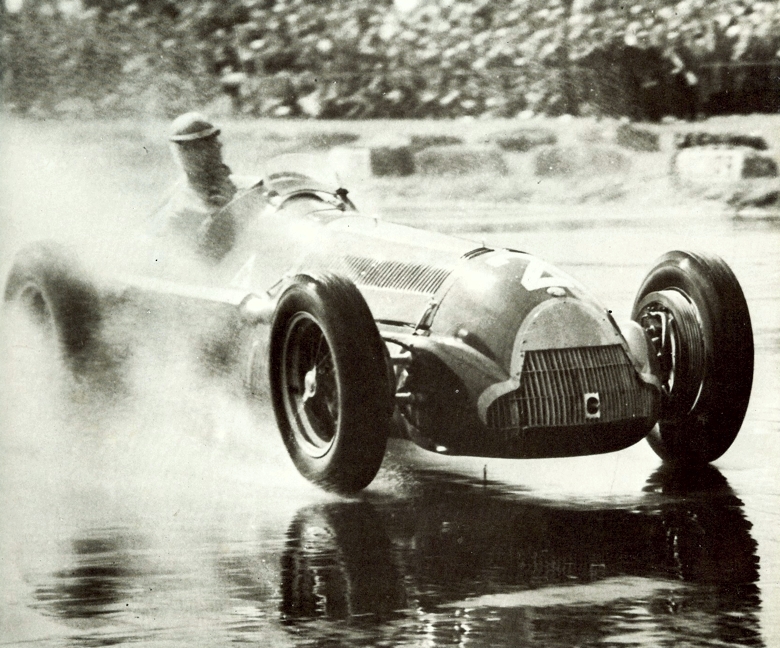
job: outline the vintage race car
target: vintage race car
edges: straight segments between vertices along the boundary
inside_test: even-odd
[[[427,450],[442,454],[510,458],[564,457],[617,451],[646,438],[665,462],[698,464],[710,462],[725,453],[739,432],[748,404],[753,376],[753,338],[748,308],[737,278],[722,259],[707,254],[677,251],[661,256],[638,289],[631,321],[620,324],[575,279],[531,254],[398,225],[360,213],[338,184],[317,180],[286,158],[204,225],[192,248],[182,250],[164,236],[150,236],[144,264],[108,284],[94,280],[54,244],[40,243],[21,250],[7,280],[4,297],[56,331],[64,357],[75,373],[88,371],[101,345],[101,327],[110,310],[131,298],[174,299],[175,310],[191,320],[214,310],[224,313],[225,335],[250,395],[267,385],[282,438],[296,467],[304,476],[327,489],[347,493],[367,487],[380,468],[389,434],[405,437]]]

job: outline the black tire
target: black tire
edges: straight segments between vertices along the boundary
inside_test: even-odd
[[[20,250],[10,271],[5,285],[4,298],[6,303],[18,306],[37,324],[56,335],[63,358],[73,371],[84,369],[94,349],[101,319],[100,298],[97,289],[89,280],[75,258],[60,246],[52,242],[36,242]]]
[[[340,277],[330,275],[314,279],[298,275],[280,298],[271,328],[269,364],[271,395],[277,422],[285,444],[294,463],[303,476],[326,489],[344,493],[353,493],[367,486],[379,470],[385,450],[393,404],[390,394],[383,343],[366,302],[352,282]]]
[[[665,393],[660,422],[647,438],[651,446],[664,461],[692,465],[710,463],[725,453],[738,434],[746,412],[752,387],[754,355],[752,327],[747,303],[738,281],[728,265],[720,257],[699,253],[672,251],[660,257],[641,285],[633,306],[632,318],[645,328],[658,351],[662,385]],[[662,319],[668,330],[663,344],[660,333]]]

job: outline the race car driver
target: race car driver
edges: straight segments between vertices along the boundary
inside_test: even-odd
[[[234,176],[222,158],[222,144],[219,138],[220,130],[202,114],[195,112],[188,112],[176,118],[171,124],[169,138],[172,153],[183,173],[183,177],[174,187],[170,196],[158,213],[156,220],[164,233],[179,237],[210,256],[221,256],[232,244],[233,230],[229,214],[220,211],[241,189],[245,189],[257,183],[259,179]]]

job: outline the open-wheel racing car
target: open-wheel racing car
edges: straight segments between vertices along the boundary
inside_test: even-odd
[[[662,255],[641,284],[630,321],[620,324],[576,280],[531,254],[398,225],[359,213],[343,189],[296,170],[272,165],[262,182],[241,193],[207,224],[187,264],[158,246],[144,270],[108,284],[92,280],[58,246],[40,242],[20,251],[5,285],[5,300],[19,306],[56,331],[65,361],[76,371],[87,371],[98,346],[105,309],[131,296],[173,297],[189,318],[199,308],[223,311],[233,333],[229,337],[250,394],[268,388],[280,432],[294,464],[305,477],[329,490],[347,493],[365,488],[380,470],[389,434],[406,437],[427,450],[443,454],[509,458],[541,458],[597,454],[623,449],[646,437],[665,462],[696,464],[711,462],[726,452],[738,433],[748,405],[753,373],[753,338],[748,308],[737,278],[722,259],[707,254],[677,251]]]

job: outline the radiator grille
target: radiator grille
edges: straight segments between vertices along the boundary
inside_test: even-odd
[[[518,389],[497,399],[487,410],[487,422],[489,429],[514,430],[525,428],[582,425],[592,422],[586,414],[585,395],[597,393],[600,399],[598,422],[622,421],[652,415],[652,395],[642,387],[626,354],[620,345],[530,351],[526,353]]]
[[[451,273],[451,269],[427,265],[395,261],[378,261],[374,259],[352,256],[347,256],[339,259],[338,268],[358,285],[388,288],[424,294],[434,294]]]

